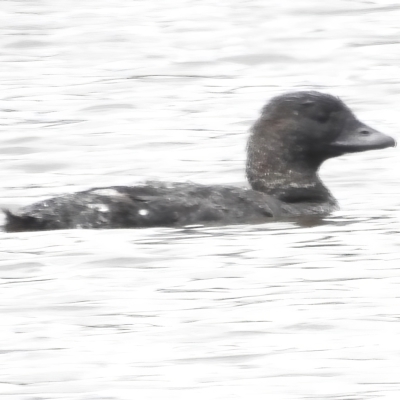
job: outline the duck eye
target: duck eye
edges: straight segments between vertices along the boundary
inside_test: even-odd
[[[330,117],[330,113],[326,111],[322,110],[316,112],[310,117],[313,119],[319,122],[324,123],[328,121]]]
[[[307,100],[300,104],[302,105],[302,106],[309,118],[321,123],[324,123],[329,120],[330,116],[330,111],[324,109],[320,107],[318,107],[314,101],[311,100]]]

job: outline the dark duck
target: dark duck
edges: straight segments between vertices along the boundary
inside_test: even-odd
[[[330,95],[311,91],[302,91],[276,96],[262,110],[261,115],[252,128],[248,143],[246,172],[251,189],[217,185],[212,186],[189,183],[151,183],[130,187],[120,186],[97,188],[53,198],[24,207],[17,212],[5,211],[7,219],[5,227],[8,232],[84,228],[134,228],[162,226],[174,227],[197,224],[236,224],[266,222],[273,219],[307,215],[324,215],[336,209],[337,202],[318,176],[318,170],[325,160],[348,153],[387,148],[395,145],[394,139],[379,132],[360,122],[346,105],[339,99]]]

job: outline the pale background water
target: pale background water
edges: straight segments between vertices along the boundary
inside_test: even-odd
[[[68,231],[10,234],[0,233],[0,398],[13,400],[250,399],[325,399],[334,400],[400,399],[400,187],[400,166],[397,148],[333,159],[323,166],[322,176],[343,207],[318,226],[300,226],[287,222],[250,226],[99,231]],[[265,102],[274,95],[290,90],[317,89],[342,97],[364,122],[399,139],[400,91],[400,6],[397,1],[244,0],[208,1],[3,0],[1,4],[1,68],[0,205],[15,207],[58,194],[101,185],[130,184],[148,179],[213,183],[243,183],[247,130]]]

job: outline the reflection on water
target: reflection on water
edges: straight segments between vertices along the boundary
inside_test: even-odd
[[[253,226],[201,227],[106,231],[68,231],[1,235],[1,341],[0,394],[6,399],[176,399],[205,396],[211,399],[397,399],[399,390],[399,230],[399,167],[396,149],[342,157],[328,162],[321,173],[343,210],[321,220],[306,218]],[[286,90],[311,88],[340,95],[363,121],[395,137],[398,129],[399,79],[399,6],[391,1],[276,2],[246,1],[220,2],[184,0],[171,3],[87,1],[74,8],[66,1],[13,1],[3,2],[2,70],[1,205],[14,207],[57,194],[94,186],[136,183],[145,179],[188,180],[209,183],[243,183],[246,131],[267,99]]]

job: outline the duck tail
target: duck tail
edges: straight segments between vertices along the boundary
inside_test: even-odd
[[[2,209],[6,217],[6,222],[4,228],[5,232],[15,232],[32,231],[45,230],[46,229],[40,221],[36,218],[31,216],[25,215],[17,215],[6,209]]]

